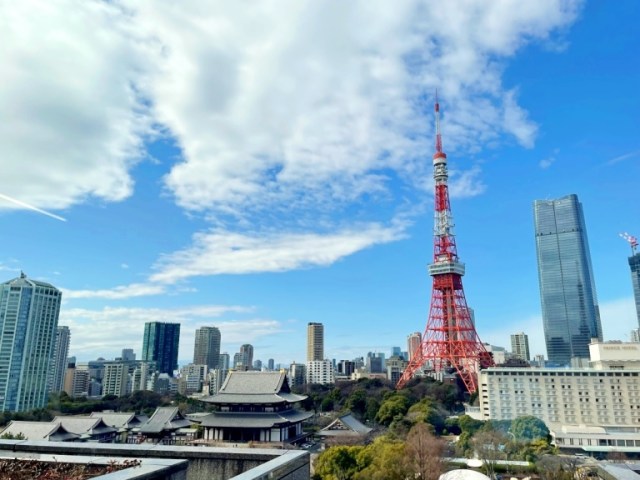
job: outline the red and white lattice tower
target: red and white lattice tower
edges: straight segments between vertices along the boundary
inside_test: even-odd
[[[493,365],[492,358],[483,345],[476,331],[467,305],[462,283],[462,277],[465,272],[464,264],[459,262],[453,228],[453,219],[450,206],[448,188],[447,156],[442,150],[439,116],[439,103],[436,95],[435,111],[436,129],[436,151],[433,157],[435,188],[435,219],[433,263],[428,266],[429,273],[433,278],[432,296],[429,315],[421,345],[417,353],[411,360],[397,384],[397,388],[401,388],[421,369],[439,372],[452,369],[456,371],[469,393],[477,391],[477,373],[479,369]]]

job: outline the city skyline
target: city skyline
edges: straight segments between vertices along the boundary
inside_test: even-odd
[[[211,324],[220,329],[223,350],[232,355],[244,344],[253,344],[256,359],[303,363],[306,357],[306,325],[314,321],[325,325],[325,358],[350,359],[406,343],[407,335],[425,328],[432,282],[425,269],[432,256],[433,216],[433,103],[436,87],[441,98],[443,143],[449,159],[451,200],[459,257],[466,267],[465,292],[481,341],[508,347],[511,332],[527,333],[532,357],[544,352],[531,202],[577,193],[585,211],[604,339],[626,340],[637,322],[628,263],[629,248],[618,233],[640,234],[640,206],[635,198],[640,161],[637,127],[639,67],[631,59],[640,40],[634,21],[640,13],[637,2],[479,2],[472,8],[408,1],[401,6],[355,2],[325,6],[308,3],[280,9],[261,3],[250,11],[186,2],[178,16],[172,5],[85,2],[64,7],[65,1],[50,6],[47,18],[33,18],[30,1],[12,5],[0,86],[0,134],[4,171],[0,191],[3,251],[0,268],[7,280],[24,271],[63,290],[60,320],[72,333],[69,353],[80,360],[117,357],[124,346],[139,351],[145,322],[181,323],[179,364],[191,362],[196,328]]]

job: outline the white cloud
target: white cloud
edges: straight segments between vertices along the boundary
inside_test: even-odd
[[[548,169],[554,162],[555,164],[556,158],[554,157],[548,157],[544,159],[542,159],[539,163],[539,167],[543,169]]]
[[[137,86],[143,82],[142,72],[147,69],[143,44],[137,41],[134,27],[125,13],[112,2],[55,0],[51,1],[32,0],[3,6],[0,22],[2,34],[0,81],[0,143],[3,147],[3,193],[39,208],[60,209],[85,200],[90,196],[110,201],[120,200],[132,193],[133,181],[128,171],[142,150],[142,135],[149,130],[149,121]],[[1,203],[0,208],[25,208],[21,206]]]
[[[559,149],[554,149],[553,154],[544,159],[542,159],[539,163],[539,167],[542,169],[547,169],[556,162],[557,158],[557,156],[560,151]]]
[[[62,289],[63,299],[77,299],[100,298],[113,300],[140,297],[140,296],[157,295],[162,294],[166,292],[166,287],[163,285],[147,283],[134,283],[136,284],[123,285],[107,289],[98,289],[94,290],[90,289],[76,290],[66,289]]]
[[[344,257],[374,245],[387,243],[401,239],[404,235],[402,227],[384,227],[377,224],[370,224],[332,234],[302,233],[287,233],[247,234],[219,231],[195,234],[193,240],[193,245],[183,250],[164,256],[156,266],[157,272],[150,277],[151,282],[172,283],[190,277],[207,275],[276,272],[319,266],[328,266]]]
[[[248,208],[267,210],[273,205],[303,205],[349,201],[387,190],[391,171],[413,185],[415,172],[430,153],[432,119],[428,97],[440,86],[443,107],[445,144],[462,151],[477,150],[510,134],[524,146],[532,146],[537,128],[516,101],[514,90],[501,87],[502,64],[527,42],[549,42],[576,18],[580,1],[501,2],[466,1],[463,8],[459,3],[407,2],[257,2],[249,9],[223,2],[102,1],[31,0],[7,6],[0,22],[3,33],[0,96],[4,118],[0,122],[0,141],[3,145],[5,194],[46,210],[64,208],[92,197],[116,202],[130,195],[134,184],[129,170],[143,152],[143,139],[153,121],[162,125],[182,149],[183,159],[166,177],[166,186],[184,208],[239,212]]]
[[[277,333],[282,329],[280,323],[274,320],[256,318],[239,320],[225,318],[230,315],[237,316],[253,312],[253,307],[209,305],[171,309],[151,308],[104,308],[100,310],[93,310],[77,308],[66,308],[61,311],[59,324],[69,326],[72,334],[71,340],[70,353],[84,359],[94,359],[98,354],[107,358],[113,358],[120,355],[122,348],[134,348],[140,357],[145,322],[160,321],[181,324],[180,349],[179,358],[188,359],[192,356],[193,350],[195,329],[203,325],[213,325],[220,329],[224,348],[238,344],[256,341],[263,337]]]
[[[432,116],[423,97],[441,86],[445,116],[445,144],[474,151],[506,134],[528,148],[533,145],[536,127],[515,100],[515,90],[501,89],[502,61],[531,40],[548,40],[551,33],[575,20],[578,2],[547,1],[523,6],[521,2],[467,2],[464,9],[457,4],[410,2],[399,4],[364,2],[259,3],[255,9],[204,7],[198,2],[167,3],[135,2],[141,28],[164,45],[163,74],[154,77],[151,87],[156,117],[176,135],[184,153],[184,161],[174,167],[165,180],[180,205],[192,209],[216,209],[236,211],[282,203],[295,206],[302,196],[320,201],[351,201],[366,193],[383,191],[389,182],[384,169],[393,170],[410,183],[417,179],[408,175],[430,153]]]

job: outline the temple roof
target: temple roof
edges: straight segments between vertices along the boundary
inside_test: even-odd
[[[231,370],[217,395],[201,399],[203,401],[216,404],[271,404],[300,402],[308,397],[291,393],[285,372],[232,371]]]
[[[337,436],[360,435],[367,435],[372,429],[363,424],[352,415],[350,413],[341,416],[336,419],[330,424],[319,432],[318,435],[323,436]]]
[[[270,428],[277,425],[298,423],[313,416],[313,412],[308,412],[291,409],[286,411],[265,413],[261,412],[215,412],[204,418],[202,422],[202,427],[224,427],[247,428]]]
[[[83,417],[79,416],[56,416],[53,421],[58,422],[68,431],[80,435],[89,435],[89,436],[106,434],[116,432],[116,429],[108,425],[100,418],[96,418],[87,416]]]
[[[9,425],[1,432],[2,436],[6,434],[15,436],[22,434],[26,440],[68,441],[78,439],[80,435],[68,431],[57,421],[46,422],[26,421],[11,421]]]
[[[132,412],[92,412],[90,416],[93,418],[101,418],[105,424],[118,429],[126,429],[140,426],[148,421],[150,419],[145,415],[139,415]]]
[[[140,427],[140,432],[144,434],[155,433],[159,433],[165,430],[176,430],[180,428],[188,427],[192,424],[179,411],[177,407],[158,407],[148,421]]]

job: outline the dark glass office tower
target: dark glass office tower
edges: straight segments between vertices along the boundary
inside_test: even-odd
[[[143,342],[142,361],[155,362],[157,371],[161,373],[166,373],[172,376],[177,367],[178,351],[180,331],[180,324],[176,323],[148,322],[145,326]]]
[[[534,202],[535,231],[542,312],[546,345],[549,361],[561,365],[569,364],[573,357],[589,358],[589,344],[592,337],[602,340],[602,330],[594,283],[584,218],[582,207],[576,195],[572,194],[555,200],[539,200]]]

